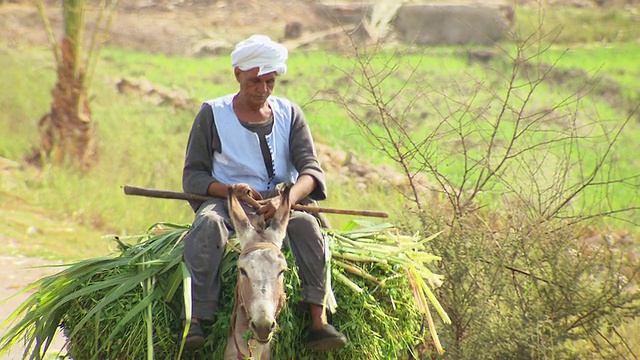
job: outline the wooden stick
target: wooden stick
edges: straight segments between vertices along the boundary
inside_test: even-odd
[[[143,188],[126,185],[124,187],[124,193],[127,195],[132,195],[156,198],[171,199],[194,201],[204,201],[212,199],[213,197],[189,193]],[[374,217],[387,218],[388,214],[384,212],[364,210],[356,210],[329,208],[296,204],[292,205],[292,209],[317,213],[321,212],[326,213]],[[256,207],[255,203],[250,205]]]

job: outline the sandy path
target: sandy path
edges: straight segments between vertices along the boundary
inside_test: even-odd
[[[9,316],[31,293],[25,293],[14,296],[28,285],[43,277],[54,273],[61,270],[59,268],[38,268],[38,266],[42,266],[54,264],[54,262],[42,259],[29,258],[25,257],[0,255],[0,322],[4,322]],[[0,356],[0,360],[7,360],[22,359],[22,354],[23,348],[16,346],[7,354]],[[60,332],[52,344],[51,349],[61,349],[64,343],[64,338]],[[5,328],[0,328],[0,334],[4,334],[6,330]],[[51,350],[49,353],[54,354]]]

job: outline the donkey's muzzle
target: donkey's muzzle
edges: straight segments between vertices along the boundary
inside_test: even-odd
[[[274,332],[276,328],[276,323],[275,319],[264,318],[250,322],[250,327],[254,334],[254,339],[262,343],[266,343],[270,341]]]

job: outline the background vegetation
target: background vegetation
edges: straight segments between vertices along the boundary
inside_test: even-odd
[[[556,9],[544,13],[544,25],[539,29],[541,13],[535,9],[519,8],[515,42],[489,49],[497,54],[489,64],[474,62],[469,52],[486,48],[431,47],[427,49],[368,50],[357,57],[336,53],[295,51],[288,62],[291,70],[280,82],[275,92],[303,105],[317,142],[352,153],[371,164],[393,166],[400,174],[426,173],[427,193],[392,188],[383,180],[369,183],[364,195],[353,180],[345,181],[329,176],[330,196],[326,206],[381,209],[391,213],[391,221],[407,231],[433,232],[447,229],[430,250],[444,258],[441,270],[446,279],[439,296],[454,323],[438,332],[450,358],[582,358],[596,356],[607,358],[634,358],[640,355],[640,344],[633,336],[638,326],[637,280],[638,214],[639,194],[637,144],[640,69],[636,60],[640,55],[637,9]],[[91,105],[97,128],[100,160],[89,172],[82,174],[70,167],[31,167],[22,160],[37,143],[37,121],[48,109],[55,72],[49,49],[0,42],[0,157],[11,160],[0,163],[0,217],[3,227],[0,238],[13,239],[17,245],[8,252],[54,259],[75,260],[109,253],[113,235],[139,233],[157,221],[190,223],[193,214],[185,202],[125,197],[120,187],[125,184],[179,190],[185,142],[199,102],[236,90],[226,57],[202,58],[154,55],[116,49],[104,49],[93,83]],[[513,194],[541,197],[541,178],[527,178],[521,184],[514,171],[482,191],[464,186],[464,176],[475,175],[464,166],[490,148],[483,144],[464,154],[459,146],[463,131],[466,140],[490,131],[504,108],[561,115],[541,118],[542,127],[529,138],[532,143],[545,142],[550,133],[563,134],[563,121],[578,125],[567,139],[575,145],[545,148],[544,154],[561,158],[573,149],[581,156],[571,163],[583,172],[567,171],[561,184],[581,184],[608,147],[611,151],[596,184],[570,200],[570,206],[541,224],[539,214]],[[182,109],[149,101],[146,97],[118,93],[115,84],[123,77],[144,78],[154,84],[185,89],[194,103]],[[434,147],[404,146],[425,155],[422,164],[388,156],[394,145],[385,134],[385,120],[397,119],[407,133],[395,139],[427,139]],[[527,54],[534,78],[517,77],[511,89],[505,85],[519,52]],[[362,70],[367,66],[382,71],[377,94],[356,81],[376,78]],[[518,103],[500,102],[507,95],[535,94]],[[507,141],[515,123],[505,121],[499,137]],[[543,161],[534,168],[551,174],[557,168]],[[457,136],[454,131],[441,132],[445,120],[461,129]],[[331,217],[332,224],[339,228],[348,219]],[[385,106],[366,107],[377,96]],[[394,98],[394,94],[406,88],[412,93]],[[440,180],[452,186],[432,186]],[[527,40],[526,34],[536,34],[537,39]],[[534,161],[536,153],[522,160]],[[549,186],[563,196],[563,189]]]

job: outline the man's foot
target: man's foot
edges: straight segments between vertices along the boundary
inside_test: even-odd
[[[347,340],[345,336],[329,324],[325,324],[322,328],[317,330],[311,329],[308,337],[306,346],[310,349],[316,351],[327,351],[341,349],[346,345]]]
[[[186,336],[185,343],[184,345],[185,349],[193,349],[198,348],[203,346],[205,339],[204,333],[200,324],[193,321],[190,326],[189,330]]]

